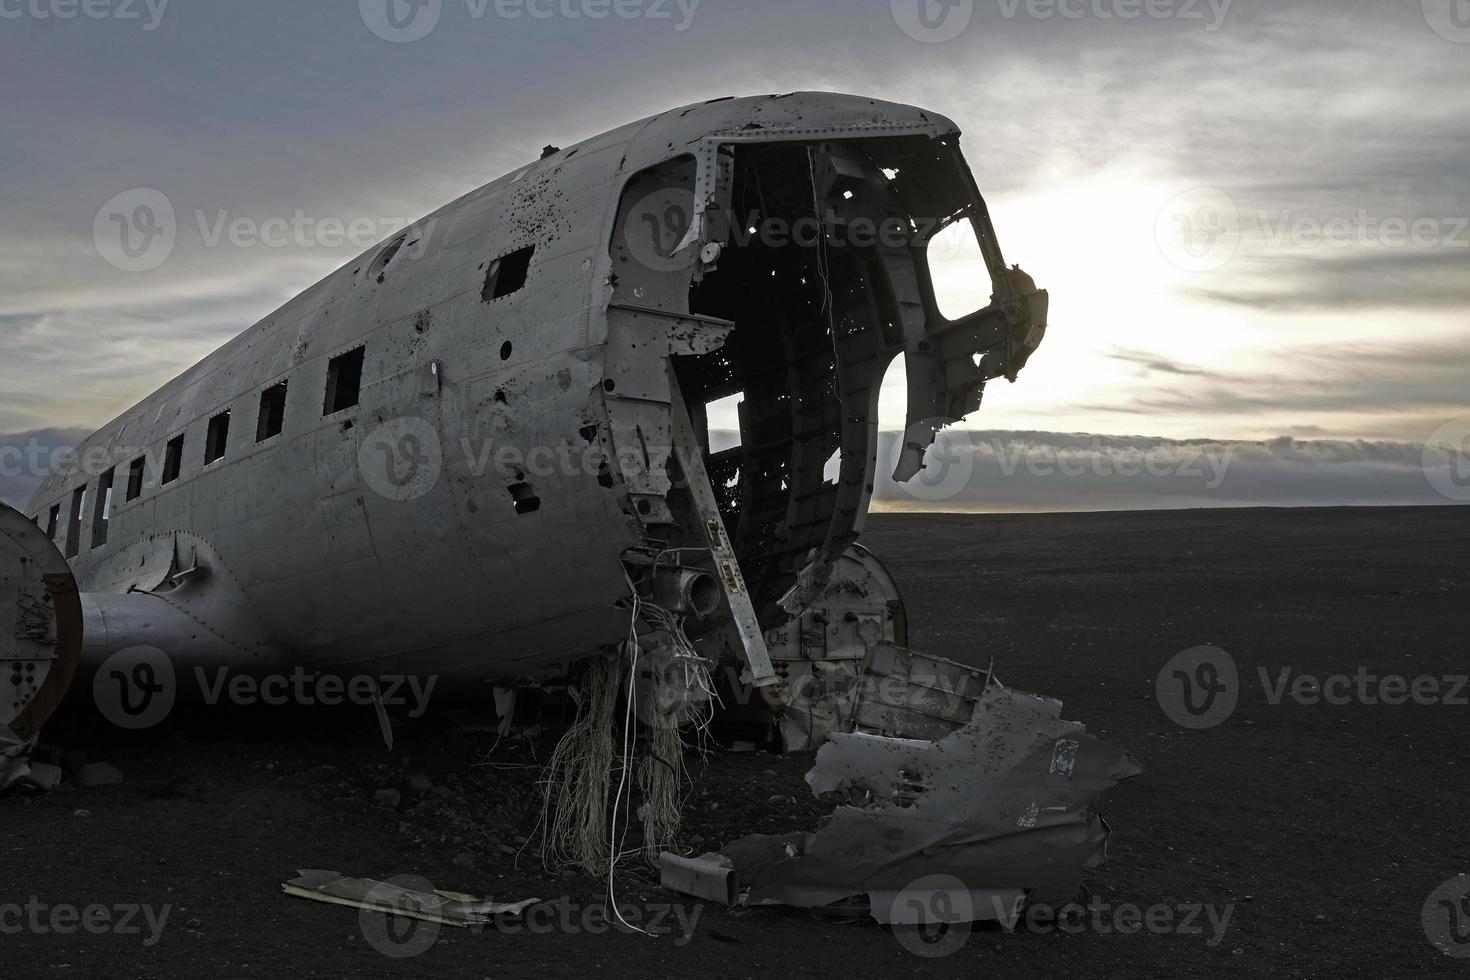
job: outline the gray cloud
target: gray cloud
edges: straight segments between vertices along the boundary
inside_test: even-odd
[[[1263,441],[1173,440],[1151,437],[1032,432],[949,430],[929,455],[927,470],[916,483],[901,486],[890,479],[900,434],[881,433],[879,476],[875,491],[874,508],[930,511],[1041,512],[1271,506],[1427,505],[1453,503],[1437,492],[1426,477],[1426,467],[1470,473],[1464,445],[1447,445],[1427,452],[1423,444],[1383,441],[1300,440],[1287,437]],[[64,461],[64,451],[86,436],[84,431],[49,429],[0,437],[0,501],[22,508],[53,463]],[[733,433],[715,432],[711,439],[721,447],[738,443]]]
[[[1351,344],[1285,348],[1271,353],[1262,372],[1223,371],[1185,363],[1152,353],[1115,348],[1106,356],[1135,367],[1150,384],[1125,403],[1083,406],[1086,410],[1131,415],[1189,412],[1200,416],[1229,415],[1239,418],[1268,414],[1278,417],[1307,412],[1415,412],[1426,420],[1470,413],[1470,398],[1464,380],[1470,376],[1470,344],[1458,342],[1422,343],[1385,343],[1381,345]]]
[[[1305,441],[1286,437],[1265,441],[1176,440],[1053,433],[1047,432],[948,432],[929,456],[928,472],[913,491],[880,473],[875,506],[890,509],[942,511],[1021,512],[1097,511],[1204,508],[1393,505],[1442,505],[1459,502],[1437,492],[1426,477],[1426,466],[1470,468],[1470,461],[1445,452],[1426,454],[1423,444],[1364,441]],[[888,454],[897,435],[885,434]]]
[[[887,0],[704,2],[687,32],[667,24],[553,20],[472,21],[460,0],[446,0],[443,26],[418,44],[387,45],[370,34],[353,5],[256,0],[248,4],[172,3],[155,33],[116,23],[12,24],[0,28],[0,78],[12,93],[0,161],[0,428],[101,424],[361,250],[205,247],[193,225],[195,210],[259,218],[291,214],[412,219],[534,157],[545,143],[567,144],[683,100],[809,87],[854,91],[931,106],[958,120],[980,183],[994,205],[1109,174],[1151,185],[1220,187],[1249,215],[1451,215],[1470,199],[1470,127],[1453,93],[1470,85],[1468,49],[1434,36],[1416,3],[1386,4],[1362,0],[1235,0],[1217,32],[1189,22],[1005,15],[999,0],[978,0],[974,23],[954,42],[922,45],[898,31]],[[1322,311],[1356,327],[1389,309],[1470,310],[1465,268],[1442,255],[1266,249],[1252,239],[1226,269],[1190,278],[1180,287],[1191,302],[1225,305],[1263,318]],[[1128,407],[1195,418],[1204,432],[1223,415],[1448,402],[1450,383],[1434,364],[1394,369],[1393,378],[1319,382],[1283,339],[1270,377],[1226,376],[1136,352],[1146,375]],[[146,274],[123,274],[103,263],[91,241],[92,220],[103,201],[129,187],[159,187],[180,212],[180,246],[161,268]],[[1053,234],[1088,236],[1107,265],[1109,233],[1083,210]],[[1061,402],[1056,411],[1076,417],[1086,406]],[[1151,229],[1156,215],[1143,207],[1136,222]],[[1132,420],[1112,404],[1099,418]],[[1382,323],[1386,343],[1397,340],[1394,324]],[[1157,384],[1166,373],[1189,390]]]
[[[1433,250],[1421,249],[1405,252],[1374,251],[1350,255],[1334,254],[1332,249],[1314,248],[1310,254],[1289,254],[1251,260],[1251,274],[1241,276],[1233,289],[1211,285],[1187,287],[1189,293],[1201,299],[1271,312],[1391,310],[1422,307],[1456,309],[1470,308],[1470,215],[1460,230],[1462,246]]]

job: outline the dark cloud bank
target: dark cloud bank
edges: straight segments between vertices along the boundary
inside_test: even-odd
[[[985,512],[1066,512],[1197,508],[1401,505],[1438,505],[1470,501],[1470,441],[1438,446],[1394,442],[1275,439],[1267,441],[1186,440],[1030,432],[959,430],[946,432],[927,458],[926,472],[912,485],[898,485],[890,478],[899,434],[884,432],[880,444],[880,465],[875,497],[879,509]],[[0,437],[0,500],[23,507],[44,475],[46,463],[86,434],[80,431],[49,429]],[[732,435],[719,432],[717,441],[728,445]]]

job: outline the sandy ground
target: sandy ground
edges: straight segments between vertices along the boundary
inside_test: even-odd
[[[391,757],[362,712],[188,711],[164,729],[133,736],[75,721],[49,730],[49,740],[116,764],[127,776],[122,785],[0,801],[6,828],[0,874],[0,976],[236,978],[284,973],[330,977],[749,976],[1466,977],[1470,962],[1439,953],[1426,937],[1423,909],[1437,887],[1470,868],[1470,810],[1466,810],[1470,689],[1454,704],[1304,704],[1267,697],[1281,674],[1443,677],[1470,673],[1470,510],[1427,509],[1046,516],[877,516],[865,541],[892,569],[908,601],[914,648],[981,665],[993,657],[1004,682],[1063,699],[1066,716],[1132,751],[1146,773],[1111,792],[1103,809],[1114,829],[1109,862],[1089,882],[1098,907],[1074,931],[977,929],[946,956],[922,957],[872,921],[836,921],[793,910],[727,910],[677,898],[629,877],[619,895],[661,939],[610,930],[598,888],[589,880],[548,874],[517,849],[535,822],[535,770],[526,746],[503,748],[481,766],[492,738],[454,711],[404,726]],[[441,888],[553,903],[532,929],[440,932],[417,957],[387,958],[354,911],[283,897],[279,885],[301,867],[369,876],[419,875]],[[804,789],[807,757],[715,753],[703,765],[685,831],[702,848],[745,834],[810,828],[824,810]],[[1225,648],[1241,669],[1240,703],[1227,722],[1190,732],[1167,718],[1155,697],[1155,677],[1174,654],[1204,643]],[[69,908],[147,906],[122,929],[65,932]],[[374,793],[420,770],[442,789],[405,795],[397,809],[374,803]],[[1132,907],[1154,911],[1156,927],[1124,931]],[[1220,935],[1206,915],[1231,916]]]

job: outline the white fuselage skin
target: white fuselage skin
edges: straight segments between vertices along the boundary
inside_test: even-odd
[[[385,267],[381,245],[322,280],[97,432],[77,448],[85,468],[52,475],[26,511],[44,527],[53,505],[61,511],[55,541],[66,542],[73,490],[88,486],[72,568],[84,593],[122,592],[187,538],[209,555],[212,581],[225,585],[291,662],[315,669],[364,668],[502,678],[573,659],[626,635],[629,613],[615,604],[629,592],[620,558],[642,535],[625,495],[582,465],[588,444],[608,443],[604,355],[616,279],[609,252],[623,187],[632,175],[677,155],[712,133],[741,133],[756,117],[772,142],[903,134],[953,135],[954,124],[932,113],[850,97],[799,93],[781,100],[741,99],[678,110],[607,133],[480,188],[416,224]],[[381,432],[422,431],[424,423],[437,435],[439,475],[406,499],[364,475],[363,449]],[[324,415],[329,361],[358,347],[365,348],[358,404]],[[483,295],[489,263],[530,245],[536,247],[523,288],[489,302]],[[103,450],[116,469],[105,543],[93,546],[96,469],[85,460]],[[543,461],[526,479],[538,506],[522,513],[495,459],[506,448],[513,459]],[[263,390],[287,382],[282,432],[258,442],[256,425]],[[209,421],[227,410],[232,418],[222,459],[205,464]],[[161,480],[168,441],[184,435],[180,474],[165,485]],[[140,455],[148,460],[141,496],[127,500],[129,463]]]

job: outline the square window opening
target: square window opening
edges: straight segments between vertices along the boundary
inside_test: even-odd
[[[128,481],[125,500],[130,501],[137,499],[142,495],[145,475],[146,457],[139,457],[130,464],[128,475]]]
[[[68,559],[77,557],[80,552],[80,527],[86,492],[86,488],[77,488],[73,493],[67,522],[65,556]]]
[[[523,288],[527,281],[535,246],[529,246],[504,256],[492,262],[489,268],[482,292],[482,301],[489,302],[511,295]]]
[[[323,414],[327,416],[355,406],[359,403],[361,382],[365,353],[364,346],[335,357],[329,362]]]
[[[230,412],[226,411],[215,416],[210,420],[206,434],[205,465],[218,461],[225,456],[227,444],[230,418]]]
[[[92,520],[91,548],[96,548],[105,544],[107,540],[115,474],[115,469],[109,469],[99,479]]]
[[[184,440],[184,435],[180,434],[169,441],[166,447],[163,471],[161,483],[166,485],[179,479],[181,469]]]
[[[257,444],[280,434],[283,430],[287,388],[287,383],[283,381],[264,390],[261,395],[257,427]]]

